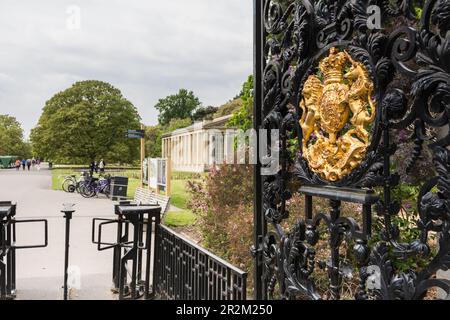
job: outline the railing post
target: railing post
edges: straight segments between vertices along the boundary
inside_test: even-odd
[[[160,256],[160,243],[161,239],[159,233],[160,232],[159,228],[161,220],[161,213],[154,216],[154,247],[153,270],[152,292],[150,295],[149,289],[150,269],[151,259],[150,255],[147,255],[147,259],[146,264],[147,267],[146,272],[147,286],[145,289],[144,298],[147,299],[154,298],[157,291],[158,285],[158,274],[159,274],[158,270],[161,266],[157,265],[157,262]],[[146,239],[147,241],[147,247],[149,251],[151,247],[151,241],[152,231],[151,233],[152,225],[152,219],[150,215],[149,215],[148,219]]]
[[[265,282],[263,278],[263,267],[262,260],[261,243],[266,231],[266,225],[264,216],[262,211],[262,188],[261,165],[259,159],[259,131],[261,124],[263,97],[263,79],[264,57],[264,31],[263,16],[265,0],[254,0],[254,90],[253,126],[257,133],[256,152],[258,160],[254,167],[254,246],[253,250],[254,258],[254,299],[261,300],[266,298]]]

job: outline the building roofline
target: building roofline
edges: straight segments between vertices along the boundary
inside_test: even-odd
[[[232,116],[233,115],[228,115],[210,120],[204,120],[200,122],[197,122],[187,127],[183,128],[177,129],[173,131],[162,134],[161,138],[166,138],[168,137],[175,136],[183,134],[190,132],[197,131],[205,129],[222,129],[224,128],[226,123]]]

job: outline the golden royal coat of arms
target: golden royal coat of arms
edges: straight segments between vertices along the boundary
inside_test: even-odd
[[[374,122],[376,114],[376,104],[372,99],[374,86],[364,65],[356,61],[345,51],[340,51],[336,48],[331,48],[328,56],[322,59],[319,64],[319,69],[322,76],[310,75],[304,85],[300,105],[303,112],[300,122],[303,135],[302,145],[303,149],[303,156],[307,161],[311,170],[317,173],[323,178],[329,181],[338,181],[347,175],[362,162],[370,142],[369,126]]]

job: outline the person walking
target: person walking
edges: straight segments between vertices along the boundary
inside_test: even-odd
[[[15,163],[15,166],[17,171],[20,170],[21,162],[20,158],[19,160],[18,158]]]
[[[91,161],[89,167],[90,176],[92,177],[95,170],[95,162],[93,161]]]
[[[32,163],[31,159],[28,159],[27,162],[27,166],[29,172],[30,170],[30,168]]]
[[[105,168],[106,164],[102,158],[101,161],[100,161],[98,166],[100,173],[104,173],[105,172]]]
[[[23,171],[25,171],[26,163],[27,162],[26,159],[23,159],[22,162],[22,167]]]

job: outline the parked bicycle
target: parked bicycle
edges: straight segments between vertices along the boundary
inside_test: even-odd
[[[80,194],[86,198],[90,198],[96,196],[101,193],[105,195],[109,198],[110,194],[111,175],[106,175],[100,179],[98,178],[90,177],[83,182],[79,187]]]
[[[82,172],[78,179],[76,175],[70,175],[65,177],[62,183],[62,188],[65,192],[74,193],[75,191],[79,192],[80,184],[82,184],[84,180],[85,181],[88,176],[88,172]]]

